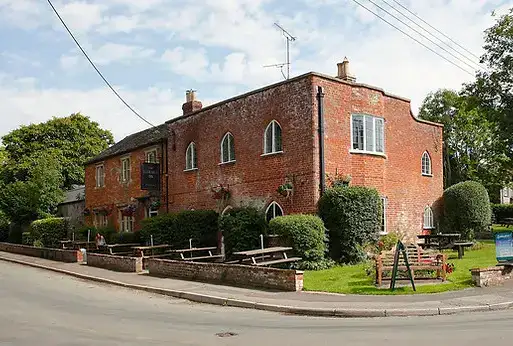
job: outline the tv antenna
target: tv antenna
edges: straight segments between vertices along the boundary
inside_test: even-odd
[[[296,37],[293,36],[286,30],[277,23],[274,23],[275,26],[279,28],[286,39],[286,59],[287,59],[285,63],[282,63],[270,65],[266,65],[263,67],[279,67],[282,74],[285,79],[289,79],[290,77],[290,42],[295,41]],[[284,66],[288,67],[287,68],[287,74],[285,75],[283,71]]]

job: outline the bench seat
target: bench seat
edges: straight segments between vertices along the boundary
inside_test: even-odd
[[[291,258],[287,258],[272,260],[268,261],[258,262],[256,264],[252,264],[258,266],[263,266],[277,264],[284,263],[295,262],[301,260],[301,258],[299,257],[289,257]]]
[[[206,256],[201,256],[193,257],[185,258],[187,257],[182,258],[182,260],[189,261],[199,260],[208,259],[216,259],[224,257],[221,255],[208,255]]]

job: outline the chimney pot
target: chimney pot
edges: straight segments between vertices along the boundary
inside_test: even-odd
[[[186,90],[186,102],[182,105],[183,115],[186,115],[197,111],[202,109],[202,104],[201,102],[196,100],[196,96],[195,92],[197,91],[190,89],[192,90]]]
[[[356,82],[356,78],[351,74],[349,67],[349,61],[346,56],[343,61],[343,62],[337,64],[338,71],[337,78],[347,81],[352,82]]]

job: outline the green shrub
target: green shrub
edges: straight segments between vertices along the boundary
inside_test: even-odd
[[[22,243],[22,233],[27,229],[27,225],[22,224],[15,222],[14,222],[10,225],[9,229],[9,233],[7,241],[11,243],[20,244]]]
[[[303,259],[296,268],[300,269],[316,270],[323,269],[328,269],[324,267],[329,264],[325,259],[327,248],[325,241],[325,230],[323,221],[319,217],[312,215],[303,215],[298,214],[278,217],[271,220],[269,224],[269,232],[272,234],[277,234],[282,236],[287,244],[293,247],[295,254]]]
[[[358,186],[353,186],[349,187],[338,187],[327,190],[318,202],[319,215],[323,220],[329,232],[330,241],[329,245],[330,255],[333,259],[342,263],[356,263],[365,259],[365,252],[362,247],[368,243],[373,243],[377,241],[381,224],[381,201],[378,193],[375,189]]]
[[[33,246],[33,244],[34,240],[32,239],[31,234],[30,232],[23,232],[22,235],[22,244],[24,245]]]
[[[8,241],[9,235],[9,225],[10,223],[7,217],[4,213],[0,211],[0,242],[4,242]]]
[[[210,210],[195,210],[191,211],[187,210],[182,212],[165,214],[143,220],[142,225],[142,229],[138,232],[142,241],[148,244],[152,235],[154,244],[168,244],[176,248],[182,248],[189,247],[189,239],[192,239],[192,247],[217,246],[218,218],[217,212]]]
[[[267,222],[262,211],[252,207],[245,207],[243,208],[235,208],[228,211],[220,218],[219,225],[221,230],[223,231],[225,247],[225,253],[228,258],[235,252],[260,248],[260,234],[267,235]]]
[[[90,241],[95,241],[96,234],[100,234],[103,235],[107,244],[113,243],[113,238],[117,231],[113,226],[108,226],[104,227],[96,228],[92,226],[83,226],[75,231],[75,240],[81,240],[86,241],[88,236],[88,232],[90,229]],[[71,240],[72,236],[68,235]]]
[[[118,232],[111,234],[111,235],[109,239],[108,244],[122,244],[137,243],[141,243],[140,235],[139,232]],[[103,235],[101,232],[99,233]]]
[[[461,233],[461,239],[472,240],[476,233],[486,232],[491,222],[491,208],[488,193],[485,187],[478,182],[470,181],[466,181],[454,185],[448,188],[444,192],[444,211],[442,221],[442,233]]]
[[[381,235],[379,238],[378,242],[378,246],[381,251],[389,251],[393,249],[397,244],[398,240],[402,240],[402,237],[398,234],[394,232],[390,232],[385,235]]]
[[[499,223],[506,218],[513,218],[513,204],[493,204],[491,205],[492,211],[492,216],[495,222]]]
[[[33,221],[30,226],[30,235],[33,240],[37,240],[41,241],[44,247],[53,248],[60,248],[60,241],[67,237],[68,230],[69,224],[67,220],[63,218],[49,218]]]

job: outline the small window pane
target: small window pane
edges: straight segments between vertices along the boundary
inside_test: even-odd
[[[273,136],[272,137],[273,126],[268,126],[265,132],[265,144],[264,153],[270,153],[274,150],[272,150]]]
[[[281,128],[279,124],[275,122],[274,125],[275,129],[274,133],[275,149],[276,152],[282,151],[282,132]]]
[[[384,123],[383,119],[377,118],[375,120],[375,125],[376,145],[376,152],[380,152],[383,153],[384,151]]]
[[[227,137],[224,138],[222,145],[222,162],[228,162],[229,160],[229,145]]]
[[[355,115],[352,120],[353,124],[352,123],[353,131],[353,149],[362,150],[364,149],[363,142],[363,116],[359,116]]]
[[[368,151],[374,151],[374,128],[373,126],[374,118],[366,115],[365,120],[365,150]]]
[[[229,161],[231,161],[235,160],[235,149],[233,137],[231,134],[228,136],[229,144]]]
[[[196,152],[195,145],[192,141],[192,143],[190,143],[186,151],[186,170],[193,169],[197,167],[196,156]]]

